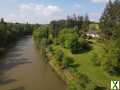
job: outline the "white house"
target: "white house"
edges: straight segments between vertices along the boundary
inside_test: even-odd
[[[89,37],[95,38],[99,38],[100,36],[96,33],[98,32],[92,31],[90,31],[85,34]]]

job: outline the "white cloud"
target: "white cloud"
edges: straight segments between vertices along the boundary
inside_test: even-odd
[[[96,21],[97,20],[98,21],[99,20],[101,15],[102,15],[102,12],[92,12],[88,14],[90,18],[92,21]]]
[[[53,15],[54,14],[59,13],[63,10],[58,6],[54,5],[47,5],[47,6],[40,4],[28,3],[30,4],[22,4],[19,6],[19,10],[23,12],[27,12],[31,13],[40,14],[47,16]]]
[[[91,16],[96,16],[94,17],[99,16],[101,15],[101,12],[92,12],[88,14]]]
[[[90,0],[94,3],[105,3],[109,1],[110,0]],[[111,0],[113,1],[115,0]]]
[[[77,3],[73,6],[77,8],[81,8],[81,5]]]
[[[52,20],[57,20],[63,18],[64,18],[63,9],[56,5],[48,5],[38,4],[31,3],[27,4],[21,4],[16,7],[16,12],[11,12],[4,17],[6,17],[5,19],[10,22],[16,22],[27,23],[25,22],[34,23],[39,23],[44,24],[48,23]]]

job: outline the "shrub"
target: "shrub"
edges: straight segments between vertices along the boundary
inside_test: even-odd
[[[83,75],[85,74],[80,74],[79,77],[79,81],[80,87],[84,88],[84,90],[91,81],[88,77],[89,76]]]
[[[59,39],[57,38],[54,39],[54,44],[57,45],[61,44],[60,43]]]
[[[79,39],[79,40],[81,48],[84,50],[86,50],[90,49],[90,45],[88,41],[82,38]]]
[[[81,40],[77,40],[77,39],[72,42],[71,47],[70,49],[73,54],[75,54],[85,52],[90,50],[91,48],[91,47],[88,41],[82,38],[79,39]]]
[[[60,62],[62,62],[64,55],[63,51],[61,50],[57,50],[56,53],[55,58],[56,56],[56,59]]]
[[[78,36],[76,32],[72,29],[63,29],[60,33],[59,38],[60,42],[62,45],[63,46],[66,48],[70,49],[71,46],[74,41],[78,40],[79,37]]]
[[[72,42],[71,45],[70,49],[73,54],[79,53],[82,48],[79,41],[77,40],[76,40]]]
[[[120,46],[118,41],[114,42],[116,41],[111,41],[107,47],[106,46],[105,56],[104,60],[105,58],[105,64],[103,66],[108,73],[112,75],[120,76]]]
[[[73,58],[69,57],[65,57],[64,56],[63,61],[64,68],[68,68],[72,66],[73,66],[74,62]]]
[[[54,50],[51,45],[50,47],[49,45],[48,50],[48,51],[52,53],[53,54],[54,54]]]
[[[74,81],[70,81],[68,84],[68,89],[66,90],[78,90],[77,87],[76,83]]]
[[[79,38],[78,34],[73,30],[71,29],[63,29],[60,33],[58,42],[60,40],[61,45],[65,47],[66,48],[70,49],[72,53],[76,54],[77,53],[82,52],[80,51],[85,51],[89,49],[90,49],[90,45],[87,40],[86,40],[82,38],[81,37],[79,41],[78,37]]]

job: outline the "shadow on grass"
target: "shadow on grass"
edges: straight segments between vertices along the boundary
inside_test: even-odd
[[[75,50],[71,50],[72,54],[80,54],[88,52],[92,50],[92,47],[91,47],[87,49]]]
[[[106,88],[104,87],[96,86],[94,90],[106,90]]]
[[[120,75],[120,67],[114,67],[113,70],[107,72],[112,76],[116,76],[119,77]]]

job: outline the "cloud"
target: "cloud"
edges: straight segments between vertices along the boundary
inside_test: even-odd
[[[81,8],[81,5],[77,3],[73,6],[77,8]]]
[[[94,3],[105,3],[109,1],[110,0],[90,0]],[[111,0],[113,1],[115,0]]]
[[[96,16],[94,17],[99,16],[101,15],[101,12],[92,12],[88,14],[91,16]]]
[[[29,4],[19,4],[16,8],[16,12],[11,12],[5,16],[7,21],[12,22],[16,22],[27,23],[25,22],[34,23],[39,23],[44,24],[48,23],[52,20],[56,20],[64,18],[63,9],[60,7],[56,5],[50,5],[52,4],[47,5],[39,4],[31,3],[27,3]]]
[[[52,5],[47,5],[47,6],[40,4],[28,3],[30,4],[22,4],[18,6],[20,7],[18,7],[21,12],[33,13],[37,14],[41,14],[47,16],[53,15],[54,14],[59,13],[63,11],[62,8],[58,7],[60,6]]]
[[[100,18],[102,14],[102,12],[92,12],[88,14],[90,18],[92,21],[96,21],[97,19],[97,22]]]

